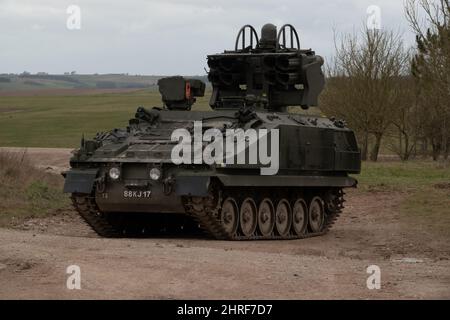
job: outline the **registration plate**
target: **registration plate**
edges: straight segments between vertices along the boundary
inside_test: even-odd
[[[129,190],[125,190],[123,193],[123,197],[126,198],[150,198],[151,196],[151,191],[138,191],[132,190],[134,191]]]

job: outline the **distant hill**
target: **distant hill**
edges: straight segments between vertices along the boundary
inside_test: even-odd
[[[42,73],[34,74],[23,73],[25,74],[0,74],[0,91],[9,91],[51,89],[132,89],[157,88],[157,81],[164,76],[149,76],[121,74],[84,75],[73,74],[55,75]],[[193,76],[192,78],[200,79],[208,83],[207,76]]]

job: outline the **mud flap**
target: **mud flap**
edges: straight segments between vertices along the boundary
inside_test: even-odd
[[[99,169],[91,169],[83,170],[73,169],[65,173],[65,182],[63,192],[66,193],[76,193],[89,194],[93,191],[94,183]]]
[[[210,179],[210,177],[206,176],[178,176],[176,179],[176,186],[175,190],[177,195],[182,196],[186,196],[184,195],[203,197],[208,195]]]

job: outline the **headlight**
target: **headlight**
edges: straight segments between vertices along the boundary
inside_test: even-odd
[[[116,167],[114,167],[109,170],[109,175],[112,180],[116,180],[119,179],[120,175],[120,169]]]
[[[152,168],[150,171],[150,178],[155,181],[160,179],[161,177],[161,170],[158,168]]]

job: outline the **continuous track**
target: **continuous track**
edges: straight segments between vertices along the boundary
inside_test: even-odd
[[[236,232],[229,233],[225,230],[221,213],[221,205],[226,198],[231,195],[238,200],[240,206],[245,198],[245,189],[238,188],[234,190],[223,190],[228,196],[216,196],[210,195],[207,197],[185,197],[184,202],[185,208],[188,213],[197,220],[201,228],[214,238],[220,240],[280,240],[301,239],[319,236],[326,234],[332,227],[344,208],[344,193],[342,189],[335,188],[331,189],[318,189],[314,191],[305,192],[300,188],[293,193],[300,195],[305,194],[305,196],[295,197],[290,196],[284,197],[277,195],[271,199],[274,204],[284,199],[288,198],[292,208],[294,202],[300,198],[305,199],[307,204],[312,199],[319,196],[323,203],[325,213],[324,220],[319,232],[312,232],[309,226],[305,230],[304,234],[296,234],[291,226],[289,234],[283,235],[277,234],[276,228],[267,236],[262,235],[257,227],[252,235],[248,236],[242,234],[242,229],[239,225]],[[256,203],[259,205],[262,200],[267,198],[256,195]],[[267,194],[266,190],[261,190],[263,194]]]
[[[283,240],[308,238],[324,235],[329,231],[344,208],[344,191],[338,188],[294,189],[281,188],[276,190],[256,189],[249,195],[247,189],[240,188],[226,189],[215,187],[207,197],[183,197],[183,203],[187,214],[198,223],[195,224],[179,217],[149,214],[102,213],[97,206],[93,195],[72,195],[72,200],[74,207],[80,215],[101,237],[139,237],[154,234],[163,234],[168,233],[175,234],[188,230],[192,231],[197,226],[213,238],[220,240]],[[278,214],[275,210],[280,202],[284,202],[286,206],[285,214],[288,214],[288,222],[283,222],[288,231],[282,234],[278,230],[275,220],[270,231],[263,233],[258,222],[258,209],[263,201],[273,204],[274,212],[273,219],[279,219]],[[292,208],[300,200],[307,205],[302,232],[296,231],[292,223],[295,218]],[[223,204],[231,199],[235,202],[237,210],[232,230],[224,223]],[[313,201],[317,201],[316,206],[323,209],[323,219],[317,219],[321,222],[314,227],[319,230],[313,230],[310,220],[310,207]],[[242,217],[242,206],[245,201],[257,210],[256,223],[252,220],[253,214],[247,222]],[[248,227],[245,223],[250,223],[250,230]]]

